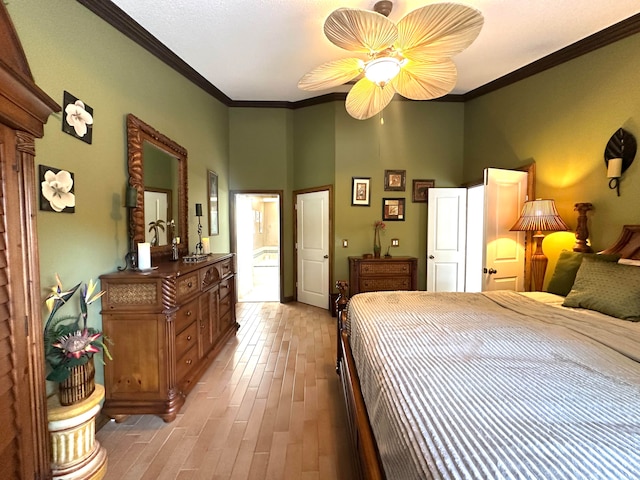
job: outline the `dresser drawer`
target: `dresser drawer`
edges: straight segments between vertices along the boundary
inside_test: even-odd
[[[379,291],[407,290],[411,290],[411,280],[408,276],[407,278],[373,278],[361,279],[360,286],[360,292]]]
[[[214,285],[218,282],[220,278],[220,274],[218,269],[216,265],[212,265],[200,271],[200,282],[203,291]]]
[[[231,292],[233,284],[233,278],[228,278],[220,282],[220,291],[219,295],[221,300],[227,297],[228,297]]]
[[[179,309],[176,314],[176,321],[175,330],[176,334],[180,333],[192,323],[196,320],[198,311],[198,299],[190,302]]]
[[[221,277],[223,277],[233,273],[233,260],[234,259],[230,258],[228,259],[218,263],[217,266],[219,270],[220,276]]]
[[[179,384],[183,383],[182,381],[188,374],[193,367],[197,365],[198,359],[198,349],[194,347],[196,347],[196,342],[193,342],[192,346],[188,351],[184,352],[183,356],[177,360],[176,369],[176,376]]]
[[[176,358],[180,359],[181,357],[185,355],[192,346],[197,343],[197,336],[198,322],[192,322],[188,327],[176,336],[176,341],[175,345],[176,349]]]
[[[411,266],[409,262],[369,262],[360,264],[360,275],[377,276],[381,276],[409,274],[411,270]]]
[[[231,314],[231,311],[227,311],[227,312],[223,314],[221,312],[220,323],[220,331],[223,332],[227,330],[230,326],[233,320],[233,318]]]
[[[219,309],[220,315],[222,315],[230,311],[231,307],[231,296],[227,294],[223,297],[220,298],[219,303]],[[220,292],[222,296],[222,288]]]
[[[183,300],[188,298],[192,295],[200,291],[199,278],[199,273],[196,271],[183,277],[179,277],[177,281],[177,299],[179,304]]]

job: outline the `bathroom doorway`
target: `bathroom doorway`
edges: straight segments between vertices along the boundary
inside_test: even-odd
[[[281,241],[282,235],[282,194],[278,191],[241,192],[235,191],[231,193],[231,213],[232,247],[236,255],[236,266],[237,294],[239,302],[280,302],[282,294],[282,277],[281,273],[282,257]]]

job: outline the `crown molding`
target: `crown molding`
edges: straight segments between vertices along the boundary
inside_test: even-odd
[[[197,72],[112,2],[108,0],[76,0],[81,4],[126,36],[135,42],[199,87],[228,107],[265,108],[279,108],[296,109],[336,101],[343,101],[346,97],[347,93],[331,93],[295,102],[277,101],[236,101],[231,99]],[[447,95],[432,101],[457,102],[465,102],[502,88],[537,74],[605,46],[640,32],[640,13],[631,17],[575,43],[462,95]]]
[[[546,56],[506,75],[464,94],[465,101],[476,98],[527,78],[591,52],[625,38],[640,32],[640,14],[637,14],[606,29],[591,35],[560,50]]]

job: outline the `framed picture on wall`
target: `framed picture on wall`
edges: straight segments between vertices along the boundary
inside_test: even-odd
[[[405,186],[406,170],[385,170],[384,177],[384,191],[405,191]]]
[[[435,180],[431,179],[413,179],[412,202],[417,203],[428,203],[428,192],[429,188],[433,188],[435,185]]]
[[[370,177],[352,177],[352,199],[351,206],[370,206]]]
[[[63,107],[64,109],[62,121],[62,131],[89,144],[92,144],[93,116],[93,109],[82,101],[68,92],[64,90],[63,99]]]
[[[382,201],[383,208],[382,211],[382,221],[405,221],[405,198],[383,198]]]
[[[63,170],[43,165],[39,165],[39,180],[41,185],[39,198],[40,210],[50,212],[75,213],[74,173]]]
[[[219,234],[218,204],[218,177],[215,172],[208,170],[208,176],[207,193],[209,208],[209,235],[211,236]]]

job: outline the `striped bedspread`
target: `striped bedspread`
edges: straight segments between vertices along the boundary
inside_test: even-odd
[[[399,292],[381,292],[356,295],[350,300],[348,314],[350,340],[367,409],[388,480],[423,479],[640,479],[640,363],[640,324],[543,304],[513,292],[455,293]]]

